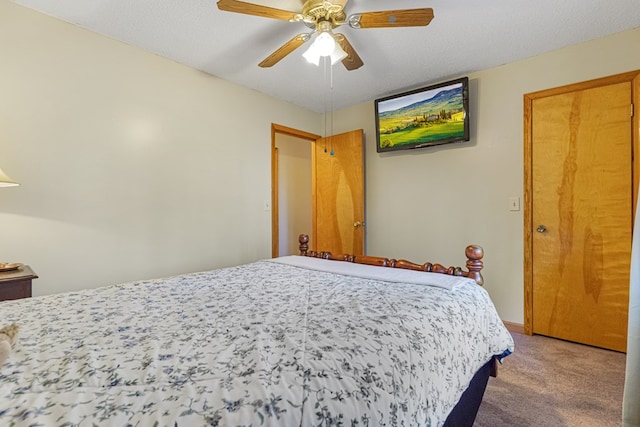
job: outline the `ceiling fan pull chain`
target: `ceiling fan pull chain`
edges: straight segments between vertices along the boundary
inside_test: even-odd
[[[329,88],[330,92],[330,112],[331,116],[330,121],[330,149],[331,147],[330,154],[332,157],[335,154],[333,146],[333,132],[334,134],[333,127],[333,67],[330,61],[326,61],[328,64],[330,76],[330,84]]]
[[[328,135],[327,134],[327,100],[326,102],[327,95],[326,91],[327,83],[326,57],[322,57],[321,60],[323,64],[323,109],[324,131],[324,152],[327,153],[327,139]]]

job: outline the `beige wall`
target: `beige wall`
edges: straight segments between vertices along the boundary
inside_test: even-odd
[[[319,115],[224,81],[141,50],[51,18],[4,0],[0,0],[0,167],[22,186],[0,190],[0,262],[27,262],[41,277],[34,282],[34,295],[38,295],[206,269],[271,257],[270,212],[264,210],[264,201],[270,202],[270,131],[272,122],[317,133],[322,125]]]
[[[230,265],[270,256],[270,212],[264,212],[264,202],[270,200],[270,127],[272,122],[314,133],[322,133],[320,116],[29,10],[5,0],[0,0],[0,166],[23,186],[0,190],[0,261],[28,262],[41,277],[33,284],[36,295]],[[483,245],[486,251],[486,286],[504,320],[523,323],[523,213],[508,211],[508,198],[522,195],[523,131],[522,104],[525,93],[640,68],[640,29],[623,33],[469,75],[471,88],[471,141],[467,143],[380,155],[376,154],[373,101],[334,113],[334,133],[364,128],[366,141],[367,253],[421,261],[463,262],[463,247],[470,242]]]
[[[628,71],[640,69],[640,28],[517,62],[470,74],[471,118],[471,139],[468,143],[392,153],[378,154],[375,149],[374,101],[336,112],[333,129],[338,133],[349,129],[364,128],[366,141],[366,172],[367,252],[372,255],[403,257],[417,261],[464,262],[464,246],[470,243],[482,244],[486,253],[485,285],[504,320],[523,323],[523,212],[509,211],[509,197],[523,197],[523,94]]]

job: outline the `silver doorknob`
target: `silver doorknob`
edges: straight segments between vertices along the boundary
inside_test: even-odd
[[[357,221],[353,223],[354,227],[355,228],[363,227],[366,224],[363,222]]]
[[[537,232],[542,233],[546,232],[547,230],[547,228],[543,225],[539,225],[536,230]]]

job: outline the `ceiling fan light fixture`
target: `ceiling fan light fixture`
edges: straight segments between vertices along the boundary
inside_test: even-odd
[[[345,58],[348,54],[343,49],[336,41],[331,32],[324,31],[319,34],[311,45],[303,55],[304,58],[310,63],[319,66],[320,58],[328,56],[331,60],[331,64],[333,65]]]

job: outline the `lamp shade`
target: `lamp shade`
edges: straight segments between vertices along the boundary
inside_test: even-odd
[[[320,59],[320,55],[316,46],[313,42],[310,47],[303,53],[303,57],[310,63],[315,64],[313,65],[319,66]]]
[[[323,56],[329,56],[333,51],[335,47],[336,43],[334,37],[327,30],[326,32],[322,32],[318,35],[313,43],[317,49],[318,55]]]
[[[336,43],[333,51],[330,56],[331,56],[331,64],[334,65],[338,62],[341,61],[348,56],[348,55],[340,45],[339,43]]]
[[[18,183],[14,181],[9,177],[0,169],[0,187],[5,187],[16,186],[20,185]]]

